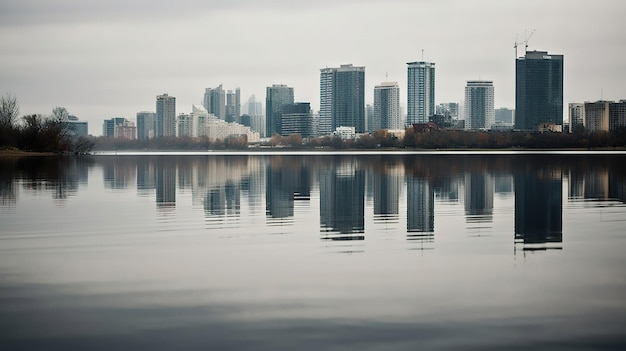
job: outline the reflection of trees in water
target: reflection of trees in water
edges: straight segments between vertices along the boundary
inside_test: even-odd
[[[77,193],[79,185],[87,183],[89,169],[93,164],[93,160],[89,157],[63,156],[54,156],[36,157],[26,157],[10,159],[2,159],[0,162],[0,168],[2,169],[1,186],[3,193],[8,191],[9,197],[17,197],[16,183],[19,182],[24,190],[33,193],[50,193],[54,199],[61,200],[65,199]]]

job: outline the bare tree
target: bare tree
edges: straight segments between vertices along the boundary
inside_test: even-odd
[[[65,107],[55,107],[52,111],[52,118],[55,122],[64,123],[68,121],[69,117],[69,113]]]
[[[16,122],[19,111],[19,106],[16,97],[11,94],[7,94],[0,97],[0,146],[5,147],[15,147],[17,143],[18,133]]]
[[[0,97],[0,128],[10,128],[15,127],[15,123],[17,119],[19,112],[19,105],[15,96],[9,93],[8,93]]]

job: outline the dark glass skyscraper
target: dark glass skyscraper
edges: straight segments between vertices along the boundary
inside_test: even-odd
[[[542,51],[526,52],[525,57],[516,58],[516,97],[515,128],[522,130],[538,130],[540,125],[545,124],[563,125],[563,55],[555,55]]]
[[[294,91],[292,87],[280,84],[280,85],[275,84],[266,88],[266,136],[270,137],[275,133],[282,134],[282,127],[281,123],[283,108],[286,105],[290,105],[294,103]]]

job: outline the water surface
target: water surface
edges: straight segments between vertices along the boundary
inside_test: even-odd
[[[103,155],[86,158],[29,158],[0,160],[0,349],[91,349],[224,349],[243,350],[310,349],[409,350],[418,349],[619,349],[626,346],[626,206],[626,156],[560,153],[536,154],[369,154],[361,155],[249,155],[239,154]]]

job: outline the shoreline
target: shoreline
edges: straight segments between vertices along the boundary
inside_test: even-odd
[[[80,156],[129,156],[152,155],[200,156],[221,155],[346,155],[350,154],[365,155],[369,154],[374,155],[391,154],[400,155],[423,154],[538,154],[546,153],[557,154],[626,154],[626,147],[607,147],[605,148],[550,148],[540,149],[518,148],[491,149],[473,148],[455,148],[435,149],[413,148],[402,149],[398,148],[363,149],[333,149],[329,148],[311,149],[273,148],[253,148],[241,150],[234,149],[228,150],[103,150],[95,150]],[[36,152],[17,150],[0,150],[0,158],[39,157],[48,156],[74,156],[50,152]]]

